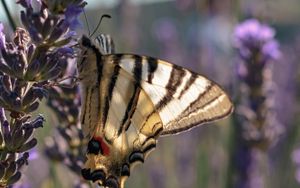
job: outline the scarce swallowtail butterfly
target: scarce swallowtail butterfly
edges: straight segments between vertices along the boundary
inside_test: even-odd
[[[81,121],[83,132],[89,139],[85,166],[81,173],[85,179],[98,183],[101,187],[118,188],[124,188],[124,182],[129,177],[132,167],[139,162],[143,162],[151,150],[155,148],[159,136],[175,134],[212,121],[226,117],[232,112],[233,108],[231,101],[224,91],[215,83],[200,75],[176,65],[152,57],[129,54],[118,54],[114,52],[112,39],[107,35],[100,35],[93,43],[86,35],[82,37],[79,43],[82,53],[78,63],[78,73],[81,84],[82,98]]]

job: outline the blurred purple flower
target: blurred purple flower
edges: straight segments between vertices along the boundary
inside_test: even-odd
[[[183,50],[181,49],[181,45],[179,41],[179,37],[178,30],[175,23],[174,24],[174,20],[167,18],[162,18],[153,25],[153,34],[160,44],[161,49],[160,47],[161,54],[164,58],[172,62],[185,62],[183,59]]]
[[[32,186],[27,182],[19,182],[21,183],[17,183],[10,187],[11,188],[32,188]]]
[[[300,148],[299,148],[293,152],[292,155],[292,160],[297,164],[295,165],[299,165],[300,167]]]
[[[29,158],[28,159],[29,161],[37,159],[39,156],[39,154],[36,148],[37,147],[33,148],[30,150],[29,151]]]
[[[292,155],[292,159],[296,167],[295,178],[299,184],[300,182],[300,147],[297,148],[297,149],[293,151]]]
[[[277,41],[273,40],[272,40],[268,42],[263,46],[262,51],[262,53],[265,54],[266,59],[271,59],[275,60],[279,59],[280,55],[281,57],[281,52],[279,50],[279,45]]]
[[[243,22],[236,27],[234,31],[234,44],[236,48],[238,48],[240,54],[242,58],[247,60],[251,57],[255,56],[259,51],[262,56],[260,60],[261,63],[265,63],[269,60],[277,60],[280,56],[279,46],[276,40],[274,39],[275,33],[274,29],[265,24],[260,23],[257,19],[250,19]]]
[[[239,80],[239,90],[235,114],[234,114],[236,137],[236,143],[234,156],[234,160],[237,161],[234,165],[236,176],[232,187],[241,188],[260,188],[264,187],[265,181],[265,175],[261,169],[262,164],[266,163],[265,158],[266,151],[275,143],[283,132],[284,128],[279,122],[275,115],[274,105],[275,101],[276,84],[272,78],[273,71],[271,66],[267,62],[276,60],[280,57],[279,45],[274,38],[275,32],[272,28],[254,19],[250,19],[238,25],[235,30],[234,35],[234,44],[238,51],[241,58],[237,65],[237,76]]]
[[[154,25],[155,31],[154,29],[155,38],[156,36],[158,40],[163,42],[167,42],[171,41],[178,36],[177,29],[172,20],[168,19],[161,19]]]

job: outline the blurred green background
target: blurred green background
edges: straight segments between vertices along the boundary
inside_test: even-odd
[[[113,18],[103,20],[98,33],[108,33],[113,37],[117,53],[133,53],[157,57],[200,73],[222,85],[234,101],[236,96],[235,75],[235,66],[238,56],[232,45],[233,30],[237,23],[247,18],[253,17],[269,24],[277,30],[276,38],[280,43],[282,58],[274,64],[274,80],[280,96],[276,102],[278,118],[285,127],[285,131],[265,156],[271,159],[268,163],[267,180],[270,188],[295,187],[300,187],[295,178],[297,168],[292,159],[292,153],[300,143],[299,136],[299,77],[300,35],[300,0],[294,0],[218,0],[112,0],[89,0],[85,9],[90,30],[94,29],[102,14],[110,14]],[[231,177],[231,155],[235,140],[233,135],[235,130],[230,117],[216,123],[203,126],[181,134],[169,137],[160,137],[157,150],[153,151],[143,165],[138,165],[132,172],[125,187],[132,188],[229,188],[228,182]],[[44,141],[55,131],[53,127],[59,123],[51,110],[45,106],[40,108],[40,112],[44,113],[47,119],[46,126],[35,133],[39,139],[39,157],[31,161],[22,180],[31,182],[33,188],[71,187],[77,177],[61,164],[49,160],[43,155]],[[87,24],[83,16],[81,33],[88,33]],[[10,10],[19,10],[12,1]],[[5,21],[5,15],[1,15],[1,20]],[[19,15],[15,14],[15,20],[18,20]]]

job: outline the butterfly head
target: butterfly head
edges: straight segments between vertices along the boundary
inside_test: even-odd
[[[81,79],[83,79],[90,83],[91,83],[92,75],[94,75],[96,74],[102,59],[102,55],[100,51],[97,46],[94,45],[89,38],[83,35],[81,39],[80,39],[78,43],[80,47],[81,51],[80,57],[79,58],[77,62],[77,68],[80,80]]]

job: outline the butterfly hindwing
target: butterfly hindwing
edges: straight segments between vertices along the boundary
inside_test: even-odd
[[[123,70],[121,68],[118,77],[114,84],[113,93],[109,102],[109,107],[105,120],[106,118],[105,124],[100,128],[96,127],[94,133],[88,133],[93,135],[88,148],[87,160],[84,171],[88,171],[90,173],[85,174],[87,179],[98,181],[102,185],[106,185],[108,181],[114,181],[118,186],[122,185],[126,178],[130,173],[132,166],[138,162],[143,162],[148,154],[156,145],[157,138],[163,129],[161,120],[159,114],[155,111],[153,103],[146,93],[138,85],[135,89],[136,82]],[[95,175],[100,170],[104,176],[99,177]],[[110,178],[115,177],[115,179]]]

